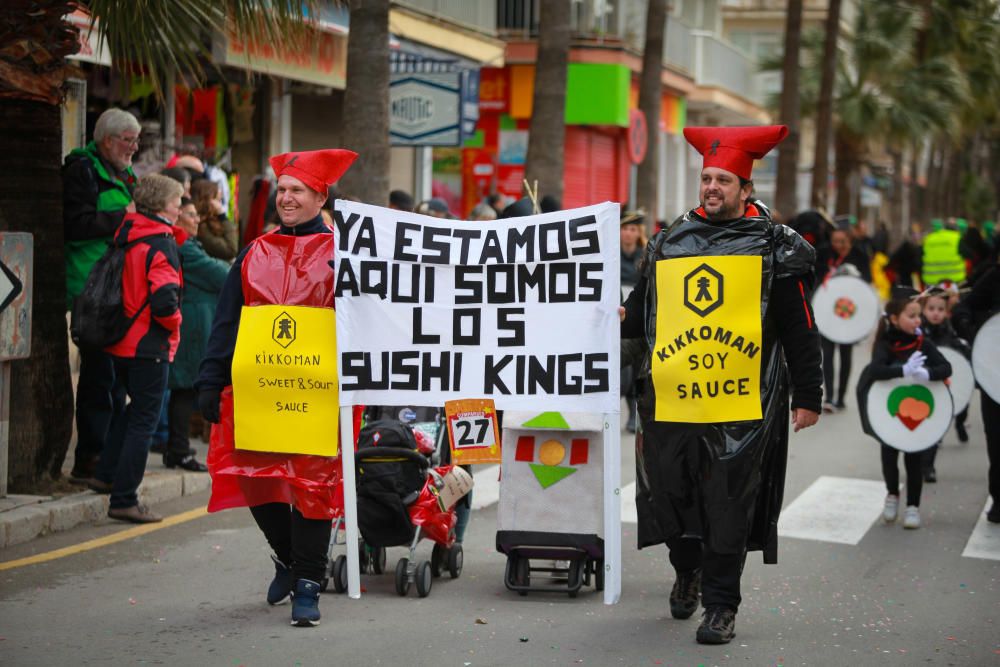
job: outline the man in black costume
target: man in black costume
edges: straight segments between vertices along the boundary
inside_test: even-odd
[[[752,198],[751,166],[787,135],[785,126],[734,128],[690,127],[684,136],[704,157],[699,196],[701,206],[682,216],[648,243],[640,280],[622,310],[622,337],[646,340],[638,407],[643,430],[636,440],[638,533],[639,548],[666,542],[677,577],[669,599],[673,618],[687,619],[697,610],[700,596],[706,610],[696,636],[699,643],[722,644],[732,640],[740,598],[740,581],[747,550],[763,550],[765,563],[777,562],[777,519],[781,507],[787,454],[789,397],[795,431],[816,424],[821,407],[822,381],[820,341],[809,302],[815,250],[789,227],[772,224],[768,210]]]

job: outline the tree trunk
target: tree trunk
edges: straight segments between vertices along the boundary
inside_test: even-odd
[[[812,180],[810,201],[813,208],[826,210],[828,198],[829,152],[834,101],[834,89],[838,49],[839,27],[841,0],[830,0],[825,27],[825,38],[822,67],[822,72],[815,131],[815,159]]]
[[[565,104],[570,35],[571,0],[548,0],[541,4],[538,45],[538,53],[534,83],[533,103],[526,160],[526,178],[530,184],[538,180],[539,197],[550,194],[562,202],[563,191],[565,131]]]
[[[801,40],[802,0],[789,0],[786,12],[786,18],[781,99],[781,122],[788,127],[788,135],[780,147],[778,157],[775,207],[786,221],[796,214],[798,208],[797,195],[800,119],[799,65]]]
[[[948,177],[946,195],[946,207],[944,214],[949,217],[956,216],[961,216],[960,206],[961,202],[962,150],[956,147],[951,150],[949,159],[948,170]]]
[[[852,194],[854,186],[853,177],[857,168],[858,160],[853,143],[846,135],[843,130],[837,129],[835,133],[835,141],[836,159],[835,164],[836,186],[836,205],[833,215],[845,215],[851,213],[852,199]]]
[[[660,140],[659,122],[661,109],[662,91],[661,77],[664,48],[664,36],[666,20],[666,0],[649,0],[647,10],[645,44],[643,58],[643,67],[640,85],[638,105],[646,119],[648,135],[646,156],[637,168],[637,205],[647,211],[647,225],[652,225],[658,217],[659,146]]]
[[[360,156],[339,182],[341,192],[355,196],[366,203],[384,206],[388,203],[390,158],[389,129],[389,81],[390,77],[388,17],[390,0],[351,0],[346,84],[343,102],[343,119],[342,134],[345,146],[357,152]]]
[[[59,476],[72,433],[73,397],[68,360],[64,242],[61,187],[61,126],[60,107],[51,104],[7,98],[0,102],[4,121],[0,126],[0,168],[6,176],[0,180],[0,230],[33,233],[34,263],[31,340],[31,357],[12,362],[9,453],[9,490],[14,493],[37,492],[39,483],[46,475]]]
[[[930,218],[941,216],[944,173],[944,164],[946,156],[946,145],[940,138],[932,145],[929,156],[927,184],[927,199],[925,209],[925,218]]]
[[[910,164],[910,189],[909,193],[910,201],[909,217],[906,221],[906,227],[903,231],[903,238],[908,238],[909,231],[913,220],[922,218],[925,212],[926,198],[926,190],[927,182],[922,188],[919,184],[919,173],[922,149],[924,149],[920,143],[913,145],[912,150]]]
[[[905,230],[906,224],[903,207],[904,197],[903,160],[903,154],[901,149],[893,148],[888,151],[892,160],[893,168],[893,177],[890,201],[891,216],[890,221],[890,230],[901,238],[905,236]]]

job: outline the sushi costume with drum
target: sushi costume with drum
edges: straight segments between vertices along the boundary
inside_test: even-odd
[[[704,608],[735,612],[740,602],[740,579],[747,550],[763,550],[765,563],[777,562],[777,520],[782,502],[789,424],[789,392],[792,409],[820,412],[822,391],[820,343],[809,302],[815,259],[814,249],[789,227],[772,223],[767,208],[749,198],[741,215],[731,220],[709,219],[703,206],[687,212],[648,242],[639,283],[626,303],[621,338],[644,337],[647,346],[640,370],[641,395],[637,404],[643,431],[636,439],[638,548],[666,543],[679,578],[670,602],[675,618],[687,618],[697,607],[699,575]],[[760,159],[788,133],[784,126],[736,128],[689,127],[684,136],[704,157],[704,168],[716,167],[749,182],[754,159]],[[673,609],[678,586],[688,587],[690,607],[682,614]]]
[[[337,430],[324,430],[303,448],[303,430],[295,429],[294,438],[275,436],[273,450],[250,423],[271,431],[285,414],[274,414],[274,404],[265,415],[245,415],[251,393],[240,376],[257,355],[257,363],[279,362],[297,364],[299,356],[323,360],[335,386],[335,346],[322,355],[301,355],[305,335],[305,322],[279,322],[273,313],[264,321],[259,314],[272,312],[259,306],[284,306],[273,311],[319,318],[311,338],[333,346],[335,335],[333,275],[327,263],[334,256],[334,236],[317,210],[314,218],[289,225],[282,222],[278,229],[257,238],[237,256],[222,289],[198,380],[199,405],[207,420],[215,422],[207,462],[213,480],[209,511],[248,506],[275,553],[276,576],[267,597],[271,605],[286,600],[297,581],[318,582],[325,576],[332,518],[343,511],[340,458],[299,452],[318,451],[337,443]],[[301,185],[325,196],[329,186],[340,178],[357,156],[351,151],[330,149],[277,155],[269,159],[278,180]],[[305,417],[311,420],[316,412],[326,410],[336,415],[337,403],[317,394]],[[286,346],[293,341],[278,340],[290,335],[297,344],[274,355],[258,354],[263,346],[254,345],[260,339]],[[314,373],[315,368],[290,368],[292,374]]]

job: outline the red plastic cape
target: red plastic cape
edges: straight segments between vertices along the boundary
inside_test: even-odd
[[[223,390],[221,409],[221,423],[213,426],[207,463],[213,482],[208,511],[213,512],[225,509],[276,502],[293,504],[305,517],[313,519],[333,519],[343,514],[342,466],[340,457],[280,454],[238,450],[234,448],[233,427],[232,387]],[[318,234],[298,237],[271,233],[260,237],[253,242],[242,263],[242,283],[245,306],[273,304],[333,307],[333,274],[327,263],[334,253],[334,235]],[[360,427],[361,408],[356,406],[353,414],[355,440]]]
[[[450,548],[454,542],[454,528],[457,520],[454,508],[445,511],[441,510],[438,500],[438,495],[432,475],[428,474],[425,484],[417,500],[410,505],[408,509],[412,525],[421,527],[423,535],[434,542]],[[447,465],[435,468],[436,472],[442,477],[452,470],[453,466]]]

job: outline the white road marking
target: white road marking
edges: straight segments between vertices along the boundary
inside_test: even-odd
[[[881,514],[886,493],[884,484],[880,481],[823,476],[818,479],[786,508],[781,513],[778,529],[780,536],[845,544],[857,545]]]
[[[499,499],[499,465],[491,465],[480,469],[474,468],[473,473],[474,483],[472,495],[472,509],[481,509],[497,503]]]
[[[1000,524],[992,524],[987,521],[985,512],[989,505],[989,500],[987,504],[979,518],[962,554],[963,557],[996,560],[1000,560]]]

